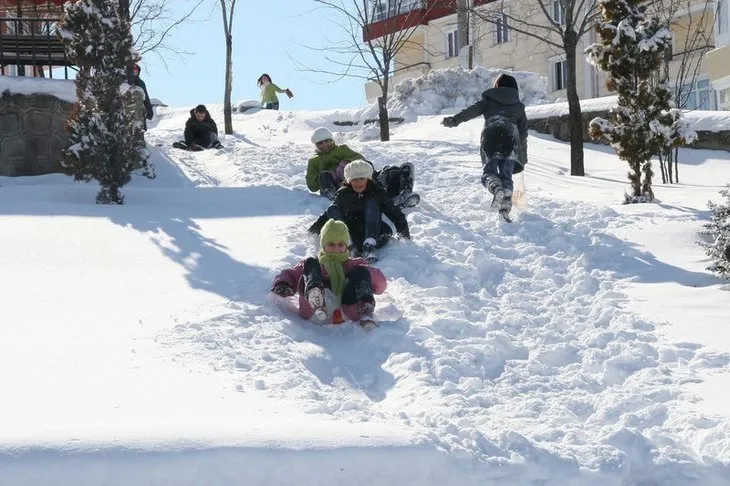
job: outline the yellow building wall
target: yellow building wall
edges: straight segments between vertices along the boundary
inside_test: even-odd
[[[534,72],[545,76],[548,80],[548,93],[557,98],[566,98],[566,89],[553,91],[553,63],[565,58],[562,49],[548,45],[544,40],[518,33],[513,29],[509,29],[509,42],[496,44],[493,25],[481,21],[472,26],[472,37],[476,42],[479,61],[477,65],[486,68],[495,68]],[[460,66],[459,57],[447,57],[447,34],[456,29],[456,14],[432,22],[423,28],[423,32],[412,38],[414,45],[421,41],[423,47],[411,46],[397,57],[398,67],[426,61],[432,70]],[[676,20],[672,28],[674,39],[674,57],[670,65],[670,84],[673,84],[681,65],[681,59],[689,29],[701,28],[713,40],[713,7],[710,3],[706,12],[696,11],[682,17]],[[583,99],[611,95],[606,86],[607,75],[594,69],[586,60],[584,52],[594,35],[588,33],[577,48],[576,77],[579,97]],[[700,59],[699,78],[706,78],[709,72],[713,72],[710,79],[730,75],[730,51],[718,51],[706,57],[703,51],[690,54],[691,59]],[[530,12],[536,3],[531,0],[513,0],[512,12]],[[396,75],[392,80],[395,84],[402,79],[420,74],[421,68],[407,74]],[[545,23],[544,13],[536,12],[532,18]],[[366,87],[367,98],[371,100],[372,87]],[[712,67],[713,58],[718,60],[718,66]],[[558,38],[548,38],[559,44]],[[697,4],[705,5],[703,0]],[[491,8],[486,4],[485,9]]]

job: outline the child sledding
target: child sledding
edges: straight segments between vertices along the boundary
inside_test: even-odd
[[[215,122],[205,106],[201,104],[190,111],[190,118],[186,121],[184,133],[185,140],[173,143],[173,147],[185,150],[200,151],[211,148],[219,149],[223,148],[218,138],[218,130]]]
[[[321,248],[317,257],[309,257],[299,262],[295,267],[282,271],[273,281],[271,291],[282,297],[289,297],[298,294],[298,315],[306,320],[313,319],[320,324],[339,324],[343,317],[358,323],[367,330],[377,326],[373,316],[375,305],[374,294],[382,294],[386,288],[387,284],[385,277],[379,269],[372,267],[362,258],[351,258],[348,252],[349,236],[347,226],[341,221],[330,220],[321,228],[320,241]]]
[[[344,144],[339,145],[335,143],[331,132],[325,127],[319,127],[313,133],[311,139],[315,147],[315,155],[309,159],[307,166],[306,181],[308,189],[332,200],[344,181],[344,170],[349,163],[355,160],[365,161],[372,166],[364,157]],[[385,166],[379,173],[373,169],[372,179],[380,185],[397,206],[404,207],[415,207],[420,201],[420,196],[413,193],[414,169],[412,164],[404,163],[400,167],[390,166]]]
[[[332,219],[345,222],[350,233],[352,244],[350,250],[352,254],[364,257],[370,264],[378,260],[377,250],[386,244],[394,234],[392,228],[381,219],[384,214],[394,223],[397,235],[404,239],[410,239],[410,232],[407,220],[401,209],[395,205],[387,193],[372,180],[373,170],[371,165],[361,159],[348,163],[344,170],[345,184],[337,191],[332,204],[308,230],[313,233],[319,233],[328,221]]]
[[[491,208],[499,213],[505,220],[510,221],[509,214],[512,207],[513,181],[512,176],[522,171],[527,161],[527,121],[524,105],[520,102],[517,83],[514,77],[502,73],[495,81],[494,87],[483,92],[482,99],[454,116],[444,118],[442,122],[445,127],[456,127],[461,123],[483,115],[485,122],[481,137],[481,156],[483,167],[481,182],[493,196]]]

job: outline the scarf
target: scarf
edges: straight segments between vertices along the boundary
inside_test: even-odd
[[[339,253],[326,252],[323,248],[318,254],[320,264],[323,265],[329,276],[330,280],[330,287],[334,295],[339,298],[341,297],[344,291],[346,280],[344,270],[344,263],[349,260],[349,252]]]

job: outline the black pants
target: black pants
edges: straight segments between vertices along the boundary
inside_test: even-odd
[[[413,189],[413,166],[409,163],[404,163],[400,167],[394,166],[385,166],[381,171],[374,175],[374,179],[378,182],[382,189],[392,198],[403,192],[411,193]]]
[[[363,267],[358,267],[345,274],[346,282],[341,301],[345,305],[351,305],[363,301],[373,303],[374,299],[370,274],[367,268]],[[323,288],[325,285],[322,275],[319,261],[315,257],[310,257],[305,260],[302,281],[303,289],[305,293],[313,288],[318,287]]]
[[[334,204],[329,207],[326,212],[329,218],[345,222],[348,227],[353,246],[361,252],[363,243],[368,238],[373,238],[376,242],[376,248],[380,248],[386,244],[392,236],[392,230],[389,225],[383,223],[381,211],[376,199],[367,199],[365,202],[365,212],[361,215],[352,215],[353,217],[345,218],[342,209]]]
[[[194,138],[192,141],[192,144],[198,145],[204,148],[210,148],[217,142],[219,142],[218,136],[213,132],[208,131],[206,133]]]
[[[331,171],[322,171],[319,175],[320,191],[320,195],[326,196],[328,192],[333,194],[339,189],[340,185],[336,180],[334,176]]]
[[[507,118],[496,117],[487,124],[482,132],[480,153],[483,167],[482,183],[492,194],[501,187],[507,194],[511,195],[513,190],[513,182],[512,177],[515,166],[519,141],[519,135],[516,125]]]

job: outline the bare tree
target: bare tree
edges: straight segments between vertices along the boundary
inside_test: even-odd
[[[204,0],[192,0],[182,14],[173,12],[171,0],[126,0],[128,14],[131,22],[131,26],[134,39],[134,47],[140,56],[150,53],[154,53],[166,64],[166,54],[172,53],[181,54],[178,50],[169,46],[165,42],[168,35],[178,26],[189,21],[198,7],[202,4]],[[174,2],[179,5],[180,0]]]
[[[314,0],[318,4],[334,13],[337,18],[332,21],[345,32],[344,40],[317,50],[323,52],[323,58],[329,64],[328,68],[303,66],[303,70],[334,76],[334,80],[350,77],[375,82],[379,86],[381,95],[378,99],[380,134],[381,141],[388,141],[390,137],[387,102],[397,53],[414,44],[409,40],[420,24],[419,20],[431,7],[421,8],[412,0],[392,0],[386,4],[376,0]]]
[[[220,0],[226,48],[226,66],[225,77],[224,100],[224,118],[225,134],[233,134],[232,119],[232,114],[231,99],[233,74],[232,55],[232,49],[233,45],[232,36],[232,30],[234,11],[236,4],[236,0]]]
[[[650,8],[653,14],[658,17],[665,27],[675,33],[674,45],[669,45],[659,78],[669,80],[673,85],[673,97],[675,105],[682,110],[686,108],[694,85],[699,77],[705,53],[714,48],[713,15],[713,0],[652,0]],[[659,154],[660,165],[663,183],[678,183],[678,147]],[[680,36],[675,34],[685,30],[684,40],[676,41]],[[672,77],[671,62],[676,66],[676,71]]]
[[[518,9],[514,7],[514,2],[506,0],[498,0],[484,8],[478,7],[472,9],[472,14],[484,21],[498,26],[506,20],[510,29],[520,34],[537,39],[560,52],[564,53],[566,62],[566,89],[569,108],[571,155],[571,175],[584,176],[583,131],[582,113],[577,88],[577,74],[578,44],[583,36],[594,27],[599,12],[597,8],[598,0],[531,0]]]

